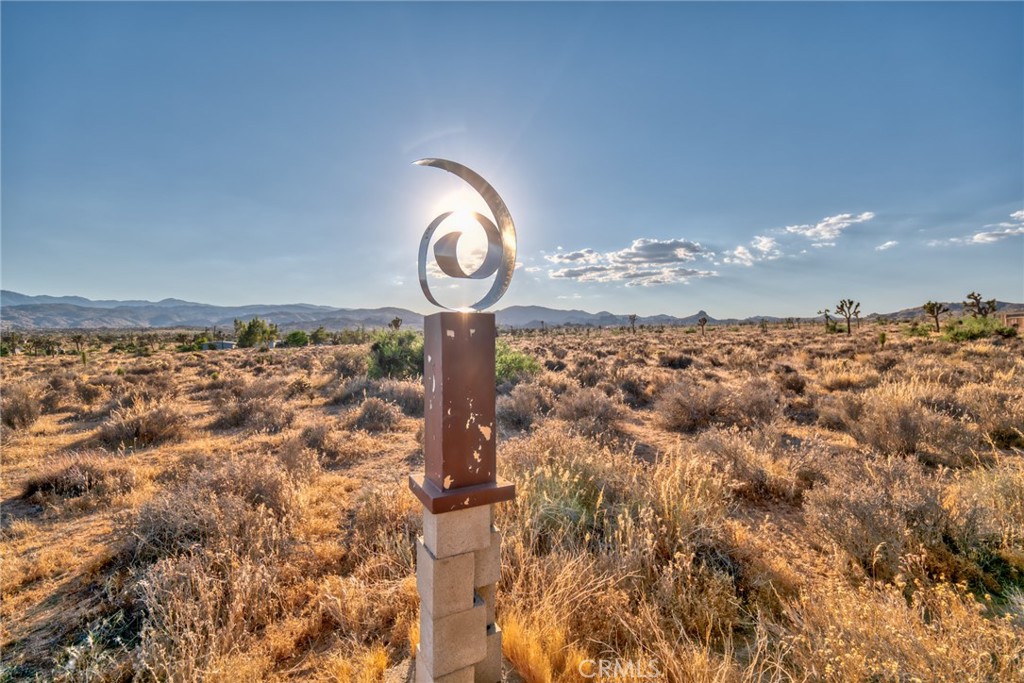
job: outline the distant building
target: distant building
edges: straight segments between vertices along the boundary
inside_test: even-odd
[[[1013,312],[1000,314],[1001,321],[1004,326],[1015,328],[1019,334],[1024,334],[1024,312]]]
[[[215,341],[210,341],[203,343],[202,350],[227,350],[236,348],[236,342],[230,341],[219,340]]]

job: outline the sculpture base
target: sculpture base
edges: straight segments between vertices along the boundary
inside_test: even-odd
[[[515,496],[515,484],[500,478],[493,482],[447,490],[443,490],[422,475],[409,475],[409,487],[428,511],[435,514],[512,500]]]

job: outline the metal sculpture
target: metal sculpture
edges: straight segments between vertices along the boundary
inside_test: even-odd
[[[509,211],[493,187],[475,172],[458,163],[441,159],[422,159],[415,164],[438,167],[460,177],[481,194],[495,220],[475,212],[471,215],[487,236],[487,252],[480,266],[467,273],[457,259],[457,246],[462,233],[454,231],[437,239],[432,250],[439,270],[452,278],[481,279],[494,276],[494,282],[485,296],[471,306],[472,311],[440,311],[424,317],[424,474],[409,476],[409,487],[423,505],[423,536],[417,539],[417,588],[420,598],[420,637],[416,657],[415,683],[499,683],[502,678],[502,632],[496,621],[496,593],[500,572],[500,532],[493,524],[493,506],[515,497],[515,484],[497,476],[495,401],[495,313],[481,311],[497,302],[508,288],[515,267],[516,233]],[[453,212],[438,215],[424,232],[419,251],[419,280],[427,300],[444,309],[429,289],[425,263],[435,231]]]
[[[417,165],[436,167],[454,174],[469,184],[485,201],[497,224],[482,214],[473,211],[472,216],[484,231],[487,238],[487,253],[482,263],[472,272],[466,273],[457,259],[457,245],[462,232],[451,232],[437,240],[433,250],[436,263],[443,273],[453,278],[482,279],[495,275],[495,280],[489,291],[477,302],[468,307],[474,310],[481,311],[493,305],[503,296],[511,281],[515,266],[516,250],[516,230],[510,214],[503,200],[494,188],[481,176],[464,165],[446,159],[422,159],[413,163]],[[442,308],[450,309],[437,301],[430,290],[427,278],[427,255],[432,238],[437,229],[453,212],[449,211],[439,215],[429,224],[422,238],[419,251],[418,266],[419,280],[423,293],[430,302]]]

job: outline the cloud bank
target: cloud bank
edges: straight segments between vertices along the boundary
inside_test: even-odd
[[[928,246],[968,245],[989,244],[1014,236],[1024,235],[1024,209],[1010,213],[1010,220],[998,223],[982,226],[988,230],[978,231],[969,236],[929,241]]]
[[[810,240],[813,246],[820,247],[835,246],[834,240],[846,229],[853,225],[865,222],[874,218],[875,214],[869,211],[856,215],[846,213],[824,218],[814,225],[796,225],[784,227],[786,232],[800,235]]]
[[[588,248],[570,252],[562,252],[544,256],[551,263],[567,266],[549,272],[549,276],[554,279],[574,280],[580,282],[622,282],[628,287],[685,283],[694,278],[713,277],[718,273],[687,266],[699,257],[707,257],[712,254],[699,243],[683,239],[660,240],[647,238],[640,238],[633,241],[629,247],[617,251],[602,253]]]

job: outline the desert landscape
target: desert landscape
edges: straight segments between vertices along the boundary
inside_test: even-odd
[[[504,536],[497,608],[508,666],[527,683],[588,680],[597,660],[630,661],[667,681],[1024,681],[1024,340],[934,331],[923,316],[920,323],[868,322],[827,332],[822,323],[501,331],[497,357],[498,467],[519,493],[495,513]],[[421,507],[408,489],[406,475],[422,470],[422,337],[417,330],[345,331],[325,345],[274,349],[182,350],[180,334],[153,332],[144,345],[102,344],[90,333],[64,355],[15,355],[3,357],[2,575],[2,681],[379,681],[405,674],[418,637],[414,540],[420,531]],[[647,680],[636,668],[619,678]]]

